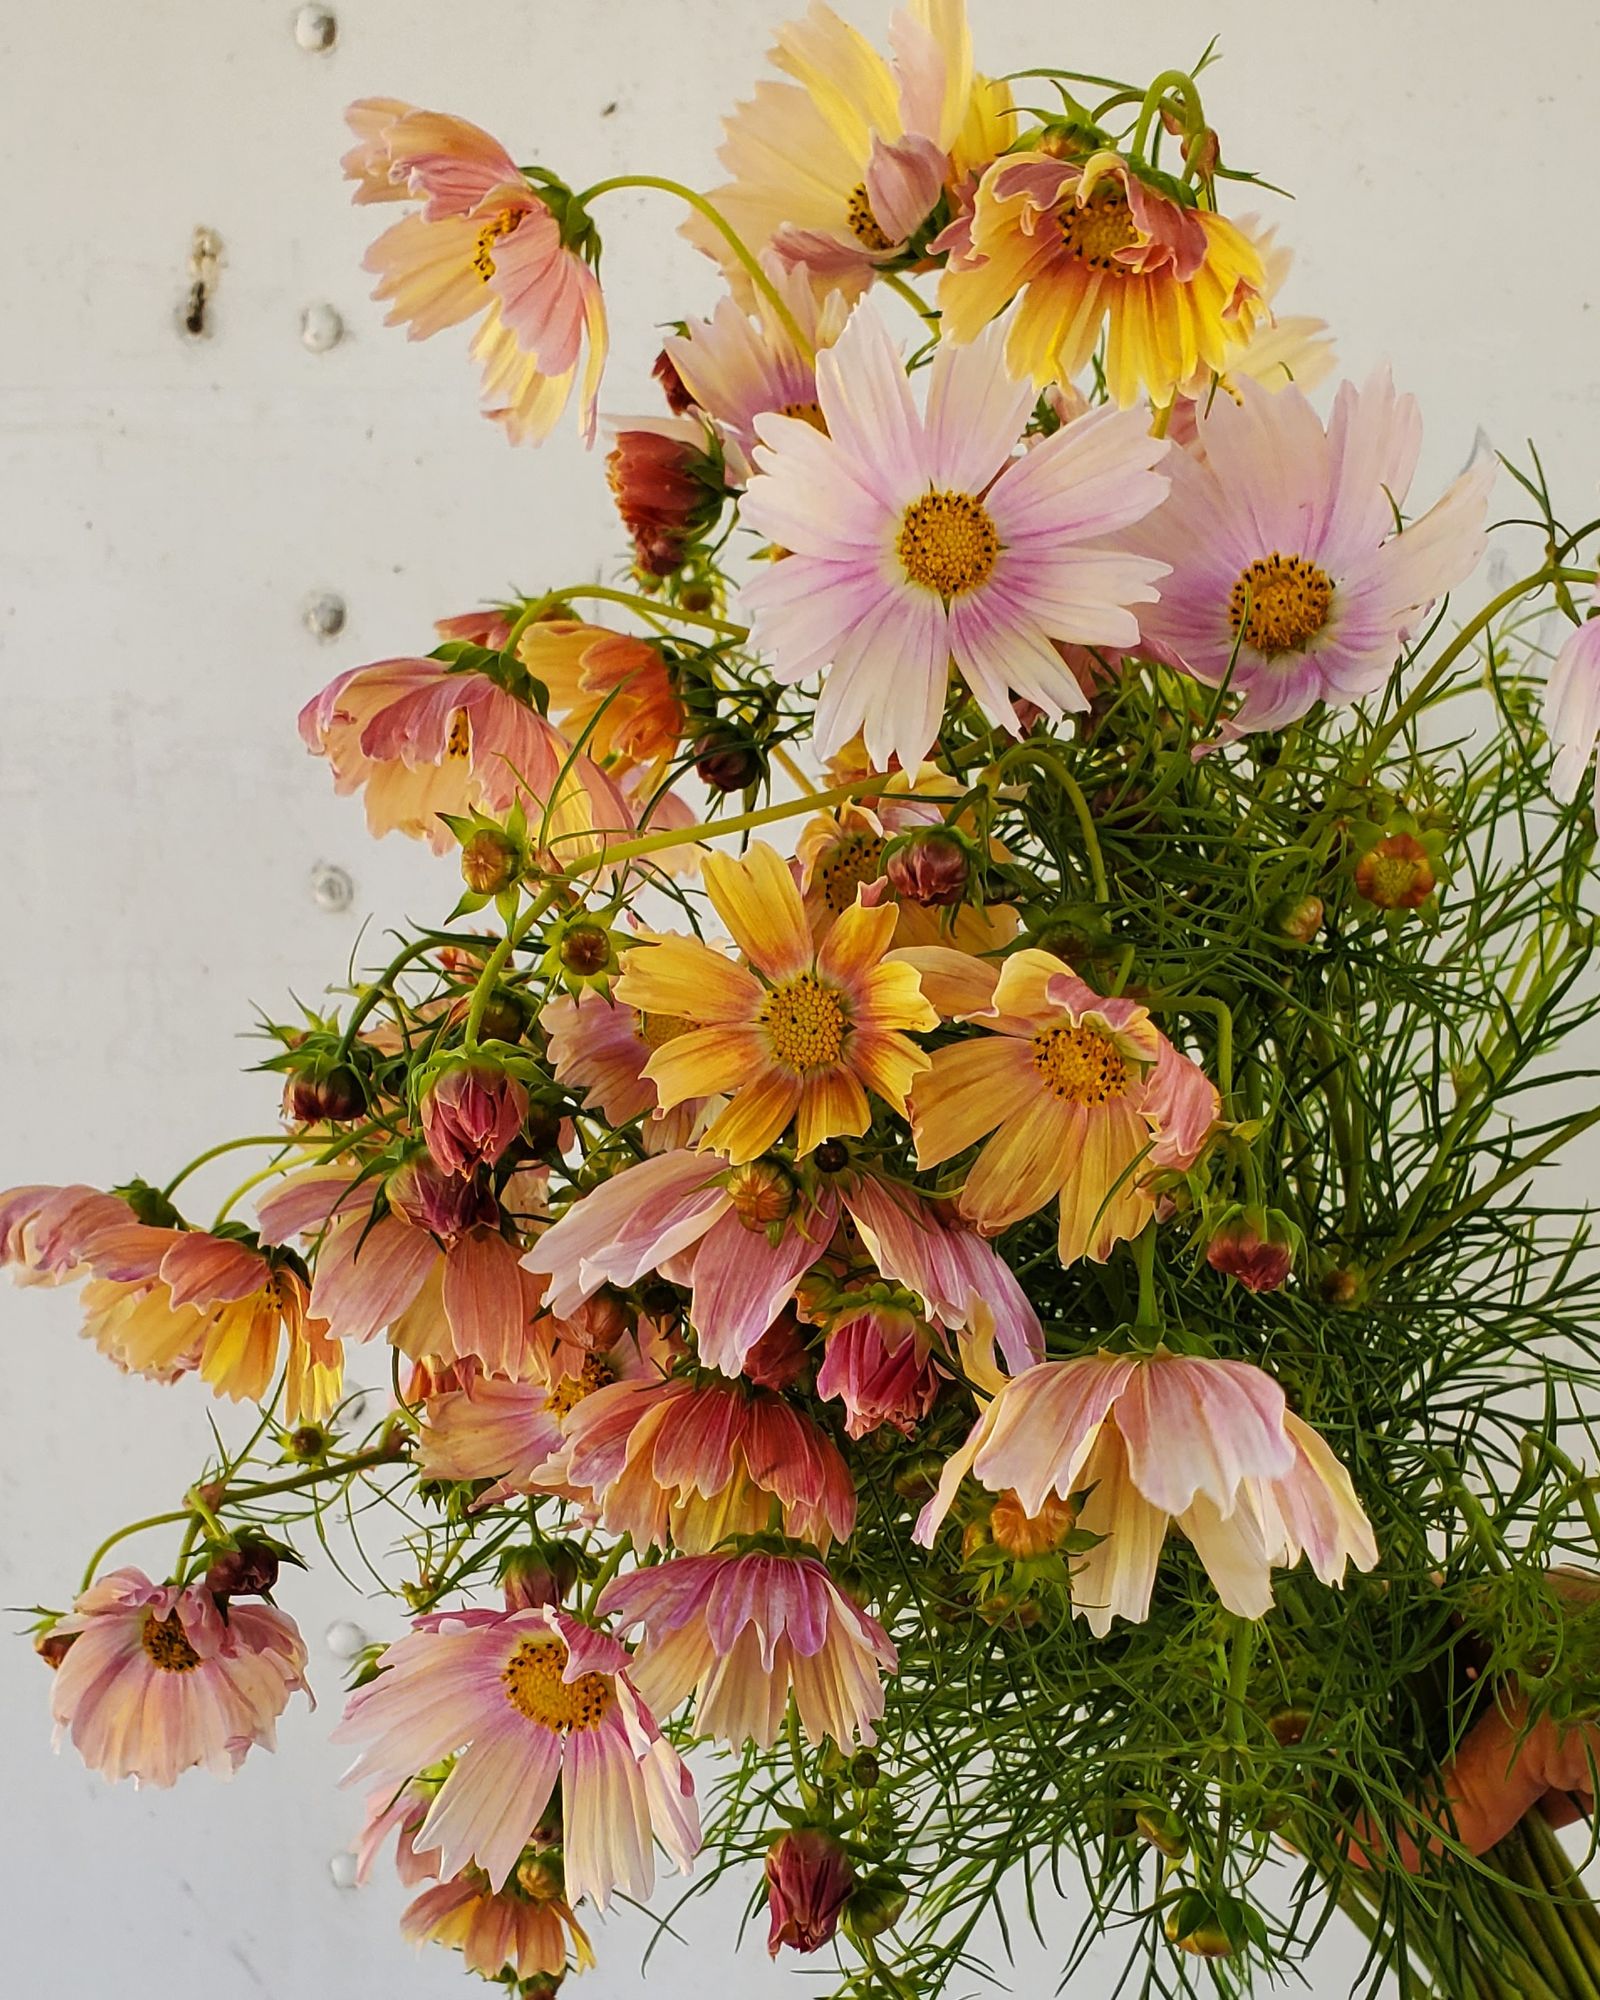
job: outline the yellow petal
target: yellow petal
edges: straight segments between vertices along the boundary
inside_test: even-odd
[[[1083,1126],[1082,1108],[1064,1103],[1043,1088],[1032,1095],[1025,1109],[1005,1118],[973,1164],[960,1197],[961,1212],[989,1230],[1006,1227],[1046,1206],[1074,1172],[1076,1152]]]
[[[945,945],[927,945],[897,949],[888,962],[910,965],[917,972],[924,996],[944,1018],[959,1019],[987,1011],[992,1004],[999,967]]]
[[[659,1047],[644,1068],[643,1075],[654,1083],[661,1107],[668,1110],[684,1101],[734,1090],[763,1061],[764,1049],[757,1030],[714,1026],[681,1032]]]
[[[614,997],[642,1013],[674,1016],[701,1024],[737,1024],[753,1021],[762,1001],[762,989],[749,972],[722,953],[696,939],[670,934],[650,943],[632,947],[622,954],[622,973],[613,986]]]
[[[932,1167],[960,1152],[993,1130],[1004,1118],[1024,1110],[1045,1092],[1026,1048],[1010,1038],[987,1036],[933,1052],[929,1073],[917,1082],[910,1105],[919,1167]]]
[[[771,980],[779,981],[811,966],[812,958],[810,935],[799,890],[787,865],[770,846],[756,842],[742,859],[712,852],[703,863],[703,879],[712,904],[748,961]]]
[[[813,1072],[802,1079],[795,1142],[797,1155],[806,1155],[827,1139],[836,1136],[855,1136],[865,1132],[872,1118],[867,1098],[855,1076],[843,1070]]]
[[[700,1143],[703,1149],[721,1152],[734,1164],[742,1164],[759,1156],[781,1136],[800,1104],[801,1078],[772,1068],[739,1089],[704,1134]]]

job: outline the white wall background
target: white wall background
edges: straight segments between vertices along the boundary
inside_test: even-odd
[[[449,871],[395,841],[376,848],[293,734],[297,705],[342,666],[425,644],[432,618],[506,589],[599,574],[617,552],[601,470],[566,432],[541,454],[514,452],[474,414],[472,373],[451,337],[418,348],[381,329],[358,264],[375,216],[348,209],[336,169],[347,99],[390,92],[470,115],[580,184],[631,165],[709,183],[718,110],[753,79],[784,0],[341,0],[336,46],[321,56],[296,46],[293,0],[15,0],[0,13],[5,302],[0,311],[0,853],[0,1182],[164,1176],[208,1141],[272,1117],[270,1085],[245,1074],[250,1006],[338,978],[361,923],[444,913]],[[1571,519],[1593,512],[1600,465],[1600,248],[1593,201],[1600,20],[1592,0],[1160,0],[1093,10],[1034,0],[971,0],[983,64],[994,70],[1047,61],[1145,78],[1221,33],[1225,58],[1206,86],[1230,156],[1297,191],[1284,225],[1301,248],[1289,305],[1331,318],[1351,373],[1386,355],[1425,402],[1427,490],[1460,466],[1480,423],[1502,448],[1534,434]],[[419,1961],[393,1937],[394,1893],[336,1891],[327,1866],[356,1819],[327,1739],[340,1679],[320,1637],[336,1615],[390,1634],[397,1621],[326,1577],[283,1592],[310,1637],[322,1711],[290,1716],[279,1757],[252,1757],[231,1788],[196,1775],[169,1796],[112,1789],[48,1747],[46,1675],[21,1641],[0,1648],[6,1808],[0,1819],[0,1972],[10,1992],[152,2000],[382,2000],[456,1992],[462,1975],[442,1952]],[[0,1603],[65,1602],[88,1550],[112,1524],[173,1505],[206,1445],[207,1399],[121,1380],[78,1339],[69,1298],[4,1293]],[[712,278],[670,233],[678,218],[661,197],[626,194],[603,207],[617,345],[605,399],[611,411],[651,408],[652,321],[711,303]],[[688,1913],[689,1949],[664,1944],[648,1975],[663,2000],[733,1978],[741,1995],[814,1990],[769,1967],[754,1936],[732,1970],[736,1895]],[[195,226],[220,232],[224,258],[207,340],[176,330]],[[640,1922],[606,1925],[590,2000],[639,1993]],[[343,315],[349,336],[324,354],[301,344],[301,311],[326,303]],[[322,643],[301,622],[307,598],[331,589],[349,604],[344,633]],[[354,878],[353,907],[330,915],[312,897],[313,871],[331,862]],[[1359,1956],[1342,1940],[1319,1954],[1312,1990],[1340,1994]],[[1011,1979],[1023,1995],[1055,1986],[1038,1952]],[[879,35],[887,0],[846,7]],[[1095,1996],[1111,1983],[1088,1970],[1071,1990]]]

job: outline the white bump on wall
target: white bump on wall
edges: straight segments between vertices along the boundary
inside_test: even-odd
[[[304,605],[302,615],[306,628],[318,639],[333,639],[344,629],[348,614],[345,600],[336,593],[324,591],[313,594]]]
[[[333,1886],[338,1890],[347,1891],[357,1887],[357,1857],[349,1850],[341,1850],[331,1856],[328,1863],[329,1876]]]
[[[353,1620],[341,1619],[331,1623],[325,1632],[324,1641],[327,1651],[336,1659],[347,1660],[355,1658],[370,1642],[364,1629]]]
[[[306,348],[313,353],[326,353],[339,343],[345,332],[342,317],[334,307],[326,303],[313,303],[304,309],[301,316],[301,339]]]
[[[310,877],[310,889],[313,900],[319,908],[330,913],[340,913],[349,909],[354,899],[355,887],[353,879],[348,871],[339,865],[320,862],[313,867]]]
[[[297,44],[304,51],[314,53],[325,52],[333,47],[337,36],[337,19],[331,11],[323,7],[306,4],[298,10],[294,19],[294,33]]]

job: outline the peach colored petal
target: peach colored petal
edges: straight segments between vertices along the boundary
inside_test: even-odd
[[[753,966],[772,981],[779,982],[811,967],[810,935],[800,894],[788,866],[771,846],[757,842],[739,859],[714,852],[706,856],[703,871],[708,896],[728,931]]]

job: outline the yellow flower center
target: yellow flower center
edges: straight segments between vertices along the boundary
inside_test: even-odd
[[[598,1355],[587,1355],[578,1376],[566,1376],[545,1399],[545,1408],[562,1419],[581,1401],[595,1390],[618,1379],[609,1364]]]
[[[1099,1104],[1125,1094],[1131,1081],[1127,1063],[1110,1038],[1099,1031],[1076,1023],[1046,1028],[1032,1039],[1032,1060],[1048,1089],[1061,1100],[1081,1105]]]
[[[1231,629],[1260,654],[1272,658],[1302,648],[1328,621],[1334,584],[1322,569],[1299,555],[1286,557],[1276,551],[1251,563],[1234,584],[1230,599]]]
[[[873,252],[884,252],[893,248],[893,242],[883,231],[873,211],[865,184],[858,184],[849,197],[847,203],[847,223],[851,232],[866,249]]]
[[[568,1649],[562,1641],[554,1637],[522,1639],[500,1674],[508,1703],[526,1718],[556,1732],[597,1728],[616,1700],[612,1677],[590,1671],[567,1683],[561,1677],[568,1660]]]
[[[844,994],[809,971],[794,976],[771,988],[758,1016],[774,1056],[782,1064],[797,1071],[838,1065],[850,1027]]]
[[[494,243],[514,232],[521,222],[526,211],[521,208],[509,208],[499,212],[479,229],[472,264],[485,285],[493,276],[496,268],[492,253]]]
[[[471,753],[471,738],[469,721],[465,710],[457,710],[452,718],[446,742],[445,755],[447,759],[469,760]]]
[[[684,1033],[691,1031],[695,1025],[686,1018],[662,1013],[639,1013],[638,1018],[638,1034],[651,1051],[657,1049]]]
[[[817,868],[815,879],[820,888],[823,902],[829,913],[837,914],[854,904],[859,886],[877,879],[881,871],[882,837],[864,831],[841,833]]]
[[[1114,275],[1131,276],[1131,268],[1115,254],[1139,243],[1141,237],[1130,210],[1125,191],[1115,180],[1102,182],[1083,206],[1073,202],[1060,211],[1057,219],[1064,248],[1071,256],[1095,269]]]
[[[792,402],[783,406],[780,414],[803,421],[826,435],[826,423],[819,403],[813,400]]]
[[[177,1613],[173,1612],[163,1619],[157,1620],[153,1614],[146,1618],[141,1637],[142,1648],[158,1670],[165,1673],[183,1673],[191,1671],[200,1665],[200,1657],[188,1641]]]
[[[895,549],[907,579],[946,598],[963,595],[987,582],[1002,546],[994,522],[980,500],[967,493],[931,491],[908,507],[903,516]]]

